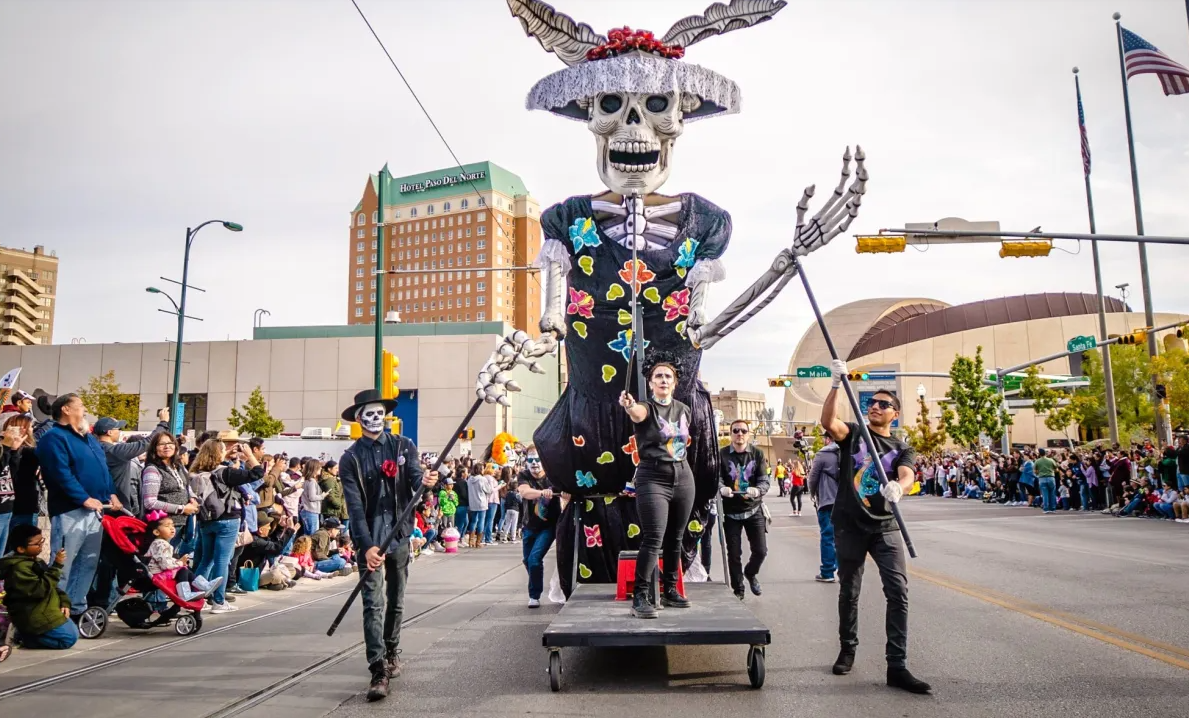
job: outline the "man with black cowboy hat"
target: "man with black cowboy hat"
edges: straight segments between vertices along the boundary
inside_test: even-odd
[[[379,544],[393,529],[397,518],[411,501],[418,485],[433,487],[439,478],[436,471],[422,471],[417,446],[408,438],[386,432],[384,417],[396,408],[397,400],[382,398],[379,391],[371,389],[356,393],[354,403],[342,412],[342,420],[361,424],[362,436],[345,451],[340,462],[340,476],[361,572],[367,572],[362,591],[364,604],[363,618],[366,649],[371,681],[367,695],[369,702],[387,697],[390,679],[399,675],[398,649],[405,587],[407,580],[413,519],[412,512],[405,516],[387,553],[382,554]]]

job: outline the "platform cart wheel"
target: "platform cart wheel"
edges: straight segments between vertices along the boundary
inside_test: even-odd
[[[751,686],[756,689],[762,688],[765,680],[765,654],[763,646],[753,646],[749,648],[747,660],[747,671]]]
[[[109,619],[107,611],[103,607],[95,606],[87,608],[78,620],[78,627],[80,635],[84,638],[89,639],[96,639],[103,635],[107,627]]]
[[[561,690],[561,671],[560,650],[550,650],[549,653],[547,674],[549,675],[551,691],[558,692]]]

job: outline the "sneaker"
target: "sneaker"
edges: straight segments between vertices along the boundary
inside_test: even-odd
[[[797,512],[793,511],[787,516],[792,517],[793,517],[797,516]]]
[[[823,583],[837,583],[838,581],[837,576],[824,577],[820,573],[814,577],[815,581]]]
[[[227,588],[226,591],[228,593],[239,595],[247,594],[249,592],[237,585],[234,585]]]
[[[228,603],[233,603],[237,600],[236,599],[234,595],[225,595],[225,602]]]
[[[931,692],[931,685],[916,678],[909,672],[907,668],[893,668],[889,667],[887,671],[887,685],[891,687],[898,688],[916,694],[927,694]]]
[[[296,586],[297,585],[297,581],[295,580],[291,580],[286,583],[287,588],[292,588]]]
[[[387,674],[386,668],[383,662],[378,662],[370,667],[372,677],[366,697],[367,701],[372,702],[384,699],[388,696],[389,688],[389,678]]]
[[[535,598],[528,598],[528,608],[539,608],[541,604],[539,599]]]
[[[434,555],[435,551],[432,547],[428,547],[428,546],[421,550],[423,554]]]
[[[228,603],[221,604],[212,604],[211,613],[214,614],[230,613],[238,610],[236,607]]]
[[[832,667],[832,671],[834,675],[846,675],[850,673],[853,668],[855,653],[843,647]],[[889,685],[891,680],[891,671],[889,668]]]

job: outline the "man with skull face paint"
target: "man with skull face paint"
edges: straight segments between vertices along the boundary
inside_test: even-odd
[[[339,464],[344,497],[348,509],[360,570],[370,571],[363,586],[363,617],[367,659],[372,678],[367,697],[370,702],[387,697],[389,680],[400,674],[399,653],[400,626],[403,616],[403,600],[408,574],[413,517],[411,512],[397,529],[395,542],[386,555],[381,555],[378,543],[393,530],[396,519],[411,501],[419,483],[430,489],[438,482],[437,472],[422,470],[416,445],[409,438],[385,432],[384,417],[395,408],[397,400],[383,399],[377,390],[366,390],[356,394],[354,403],[342,412],[343,420],[360,422],[363,436],[345,451]]]

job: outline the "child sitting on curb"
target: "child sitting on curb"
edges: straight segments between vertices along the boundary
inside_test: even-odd
[[[66,556],[65,548],[55,553],[53,565],[48,565],[39,558],[45,540],[39,528],[29,524],[12,527],[10,535],[14,549],[12,554],[0,559],[0,579],[5,585],[4,603],[11,622],[10,631],[15,629],[20,643],[26,648],[67,649],[73,646],[79,638],[77,626],[70,618],[70,599],[58,586]],[[5,635],[0,643],[0,661],[6,660],[11,651],[12,638]]]

